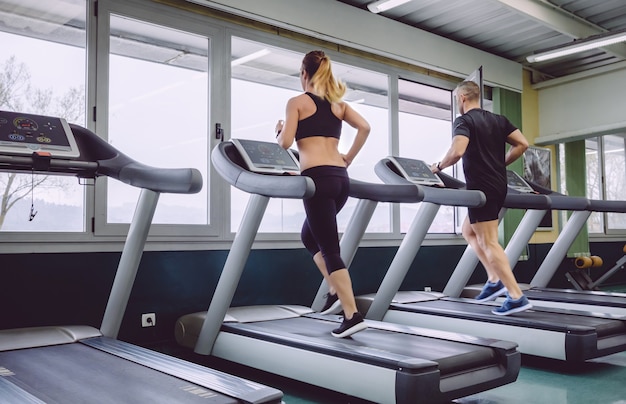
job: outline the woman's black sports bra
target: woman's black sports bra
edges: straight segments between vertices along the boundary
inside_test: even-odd
[[[312,115],[299,121],[295,137],[296,140],[314,136],[333,137],[339,139],[340,137],[342,125],[342,120],[336,117],[332,112],[331,107],[331,103],[326,100],[315,95],[309,92],[305,92],[314,102],[316,106],[316,112]]]

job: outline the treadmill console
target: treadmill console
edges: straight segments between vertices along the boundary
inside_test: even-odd
[[[507,170],[507,181],[508,187],[517,191],[521,193],[535,193],[533,188],[519,175],[511,170]]]
[[[75,138],[66,120],[62,118],[5,111],[0,111],[0,154],[30,155],[36,152],[44,152],[53,157],[72,158],[78,158],[80,154]]]
[[[298,160],[290,150],[286,150],[276,143],[243,139],[231,139],[231,141],[240,153],[247,166],[250,171],[258,173],[275,174],[299,174],[300,170]]]
[[[394,165],[404,178],[413,183],[419,185],[445,187],[445,185],[441,179],[430,170],[430,166],[423,161],[419,160],[400,157],[390,156],[388,158]]]

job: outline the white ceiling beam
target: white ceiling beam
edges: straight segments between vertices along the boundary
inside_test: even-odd
[[[544,0],[493,0],[506,6],[528,17],[533,19],[539,23],[574,39],[579,39],[607,32],[607,30],[556,6],[551,4]],[[619,44],[604,48],[604,50],[618,57],[626,59],[626,44]]]

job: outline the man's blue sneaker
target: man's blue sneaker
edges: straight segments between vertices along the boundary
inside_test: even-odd
[[[526,296],[523,296],[516,300],[512,299],[508,294],[502,306],[496,309],[492,310],[493,314],[505,316],[508,315],[521,312],[532,308],[532,304],[528,300]]]
[[[498,282],[492,283],[488,281],[483,287],[481,292],[475,299],[479,302],[484,302],[494,300],[499,296],[501,296],[508,291],[500,280]]]

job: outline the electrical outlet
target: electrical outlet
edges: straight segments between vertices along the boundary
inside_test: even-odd
[[[154,313],[144,313],[146,314],[142,314],[142,327],[151,327],[156,325],[156,314]]]

